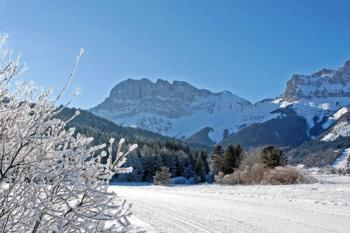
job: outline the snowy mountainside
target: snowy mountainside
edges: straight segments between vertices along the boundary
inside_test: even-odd
[[[318,136],[311,140],[305,142],[299,146],[294,148],[287,153],[289,158],[289,163],[295,164],[302,163],[309,167],[315,166],[319,166],[332,165],[337,168],[339,168],[345,164],[346,164],[348,154],[344,155],[345,149],[350,147],[350,113],[348,107],[342,107],[337,111],[330,117],[324,122],[331,126]]]
[[[96,107],[91,109],[92,112],[122,125],[141,128],[166,135],[178,138],[187,138],[206,127],[214,129],[209,134],[211,140],[218,142],[222,139],[224,129],[228,129],[232,132],[251,124],[264,121],[272,117],[269,113],[275,109],[275,104],[264,102],[254,104],[227,91],[216,93],[201,89],[196,88],[185,82],[174,81],[173,84],[163,80],[157,80],[155,83],[147,79],[137,80],[133,80],[129,79],[120,83],[112,89],[109,97],[102,103]]]
[[[321,123],[323,130],[325,130],[333,124],[335,123],[336,119],[331,117],[334,113],[343,107],[350,107],[350,59],[343,66],[336,70],[324,69],[310,75],[292,75],[291,79],[287,82],[287,88],[281,96],[272,101],[282,107],[284,107],[292,105],[294,109],[298,114],[306,119],[310,128],[314,127],[316,125]],[[318,135],[309,135],[313,137]]]
[[[332,166],[337,169],[343,169],[347,168],[348,164],[348,160],[350,155],[350,148],[348,148],[344,150],[337,159],[333,162]]]
[[[308,126],[306,134],[310,138],[315,138],[337,122],[333,115],[339,109],[350,106],[350,61],[346,61],[342,67],[336,70],[324,69],[310,75],[293,75],[287,84],[287,88],[279,97],[257,102],[253,104],[243,98],[237,96],[228,91],[215,93],[208,90],[199,89],[185,82],[179,81],[170,82],[160,79],[155,82],[145,79],[138,80],[128,79],[116,85],[111,91],[109,96],[101,104],[89,110],[120,125],[145,129],[165,135],[182,139],[195,138],[200,141],[202,135],[206,142],[220,142],[223,138],[224,131],[228,130],[230,134],[236,133],[249,126],[266,122],[282,116],[274,113],[277,109],[289,107],[293,109],[299,117],[305,118]],[[202,132],[208,132],[208,136]],[[204,130],[209,128],[213,130]]]
[[[349,108],[345,107],[343,107],[334,114],[331,118],[333,120],[337,120],[335,124],[330,127],[326,132],[326,134],[322,137],[321,141],[333,141],[340,137],[349,137],[350,135],[350,117]]]

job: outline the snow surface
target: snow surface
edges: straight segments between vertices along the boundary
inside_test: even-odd
[[[146,186],[111,186],[112,190],[134,203],[133,211],[135,216],[153,227],[147,232],[165,232],[169,233],[188,232],[220,232],[224,233],[241,232],[277,232],[281,233],[288,232],[292,233],[313,232],[323,233],[328,232],[349,232],[350,226],[350,177],[328,176],[318,176],[319,182],[314,184],[309,184],[278,186],[229,186],[205,185],[163,187],[150,185]]]
[[[339,169],[346,168],[349,155],[350,155],[350,148],[348,148],[344,150],[340,156],[336,159],[332,165],[334,168]]]

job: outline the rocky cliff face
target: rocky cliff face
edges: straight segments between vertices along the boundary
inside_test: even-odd
[[[191,85],[185,82],[175,81],[172,84],[167,81],[159,79],[155,83],[147,79],[135,80],[129,79],[120,83],[113,88],[108,98],[103,103],[92,109],[93,112],[100,113],[114,112],[109,118],[113,117],[115,119],[129,117],[139,113],[147,113],[158,114],[168,118],[177,118],[190,115],[197,111],[205,109],[209,112],[213,111],[217,108],[226,107],[243,108],[252,104],[247,101],[229,92],[213,93],[207,90],[202,89],[198,89]],[[222,99],[223,101],[216,101],[216,99]],[[229,101],[224,102],[225,98]],[[223,106],[225,105],[232,105],[230,106]]]
[[[90,110],[94,113],[120,124],[128,126],[138,127],[171,136],[178,137],[188,137],[207,126],[213,128],[211,135],[214,141],[220,141],[225,129],[229,129],[234,132],[240,127],[263,120],[266,114],[266,109],[256,112],[256,107],[248,101],[235,95],[228,91],[216,93],[206,90],[197,88],[185,82],[175,81],[172,83],[162,80],[157,80],[155,83],[147,79],[135,80],[129,79],[120,83],[113,88],[108,98],[103,103]],[[261,103],[259,106],[272,105],[268,103]]]
[[[350,97],[350,59],[342,67],[337,70],[323,69],[313,74],[309,75],[293,75],[292,78],[288,81],[286,90],[282,96],[282,98],[289,101],[293,101],[307,98],[308,99],[322,98],[333,97]]]

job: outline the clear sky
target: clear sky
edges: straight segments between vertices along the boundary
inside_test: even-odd
[[[323,67],[334,68],[341,66],[345,60],[350,59],[350,0],[266,0],[262,1],[236,0],[178,0],[174,1],[158,0],[93,1],[83,0],[32,1],[0,0],[0,33],[6,32],[10,34],[9,46],[22,54],[29,69],[21,78],[28,80],[35,80],[40,87],[47,87],[50,83],[57,89],[61,88],[73,64],[74,58],[82,46],[86,50],[71,88],[80,87],[81,95],[74,101],[73,106],[88,108],[100,103],[109,93],[110,89],[119,82],[127,78],[140,78],[176,80],[187,81],[198,87],[215,91],[228,90],[253,102],[269,97],[276,97],[284,90],[286,82],[292,73],[311,73]]]

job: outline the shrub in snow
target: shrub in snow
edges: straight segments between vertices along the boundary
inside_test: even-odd
[[[241,170],[237,171],[237,176],[239,183],[246,184],[259,184],[264,178],[265,169],[264,168],[261,164],[254,164],[253,166],[249,167],[250,166],[245,166],[243,170]]]
[[[306,183],[310,183],[314,181],[314,179],[308,174],[307,170],[301,169],[299,169],[295,167],[290,166],[286,166],[284,167],[277,167],[273,169],[267,171],[264,176],[263,183],[276,185],[283,184],[291,184]]]
[[[9,84],[22,70],[19,60],[12,59],[12,52],[0,50],[0,113],[0,220],[0,232],[115,232],[126,229],[128,223],[126,218],[129,214],[129,206],[114,193],[108,191],[108,185],[109,181],[115,173],[132,171],[130,169],[121,167],[125,160],[125,156],[137,147],[132,145],[125,155],[121,150],[124,140],[120,140],[117,154],[112,154],[112,145],[115,140],[110,140],[109,146],[105,152],[106,145],[94,146],[90,143],[94,140],[75,133],[74,129],[65,130],[66,123],[54,117],[62,110],[55,107],[57,100],[62,96],[64,89],[56,99],[50,100],[51,90],[39,94],[32,84],[18,83],[13,93],[9,92]],[[67,86],[72,76],[80,57],[78,57],[72,73],[66,85]],[[101,164],[101,160],[108,161]]]
[[[263,179],[265,170],[263,166],[260,164],[254,164],[252,167],[246,166],[237,170],[232,174],[224,175],[221,173],[215,176],[215,182],[221,184],[229,185],[242,184],[259,184]]]
[[[260,149],[252,149],[246,153],[245,156],[240,165],[240,170],[243,166],[243,168],[247,166],[251,167],[252,166],[255,164],[263,164],[262,159],[262,154]]]
[[[223,184],[223,180],[224,174],[223,172],[220,172],[214,176],[215,183],[219,184]]]
[[[237,172],[234,173],[226,175],[223,176],[222,180],[222,184],[229,185],[234,185],[239,184],[239,178],[237,174]]]
[[[154,177],[153,176],[153,181],[155,185],[169,185],[170,183],[171,173],[169,172],[169,168],[165,166],[163,166],[162,168],[161,166],[161,171],[157,171]]]

